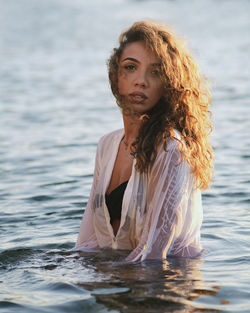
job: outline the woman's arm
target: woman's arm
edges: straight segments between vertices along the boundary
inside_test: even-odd
[[[99,142],[96,154],[95,163],[94,176],[89,199],[83,215],[77,240],[74,250],[84,250],[85,248],[90,249],[97,248],[98,246],[97,239],[95,233],[93,222],[93,204],[96,187],[98,182],[100,169],[99,152],[99,147],[100,143]]]
[[[133,261],[149,259],[164,259],[169,251],[175,255],[187,257],[195,257],[199,252],[199,243],[192,247],[195,235],[194,229],[197,229],[197,225],[192,225],[192,219],[196,209],[191,207],[192,203],[190,196],[193,189],[194,179],[189,166],[185,160],[180,162],[180,153],[178,150],[178,145],[176,141],[172,141],[168,147],[167,151],[163,150],[160,151],[152,168],[149,179],[147,213],[146,220],[141,239],[139,244],[129,255],[126,259],[128,261]],[[200,221],[198,218],[198,230],[200,226]]]

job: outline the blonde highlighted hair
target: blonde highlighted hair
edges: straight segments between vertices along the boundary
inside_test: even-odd
[[[125,46],[129,43],[139,41],[143,41],[148,49],[150,49],[161,61],[161,78],[164,85],[165,91],[164,95],[150,112],[147,112],[148,118],[143,123],[136,140],[132,146],[132,150],[136,158],[136,169],[140,172],[146,172],[153,163],[156,157],[158,145],[163,141],[167,145],[168,139],[174,137],[174,129],[179,130],[186,147],[181,149],[183,158],[187,160],[197,181],[197,188],[208,189],[211,179],[213,164],[213,151],[209,139],[209,134],[212,129],[209,108],[211,100],[208,81],[201,74],[197,64],[186,48],[185,41],[180,39],[168,28],[164,25],[154,22],[141,21],[135,23],[127,30],[120,35],[119,42],[119,47],[115,48],[108,62],[109,79],[112,91],[117,100],[118,105],[122,106],[118,88],[118,82],[119,60]]]

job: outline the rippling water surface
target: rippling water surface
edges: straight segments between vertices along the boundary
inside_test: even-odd
[[[250,262],[250,116],[249,112],[250,92],[249,58],[250,2],[227,0],[155,1],[109,0],[105,1],[61,0],[0,0],[0,197],[0,312],[154,312],[250,312],[250,290],[249,286]],[[114,262],[123,259],[123,251],[104,250],[102,255],[73,253],[69,251],[74,245],[91,185],[96,145],[100,136],[122,126],[119,112],[109,90],[106,69],[106,61],[122,30],[136,20],[147,17],[158,19],[173,26],[182,37],[188,38],[189,44],[201,67],[211,81],[213,96],[212,110],[215,129],[212,138],[216,156],[214,181],[210,190],[203,194],[204,220],[202,231],[202,243],[207,252],[201,260],[169,259],[163,262],[149,261],[138,264],[122,265]]]

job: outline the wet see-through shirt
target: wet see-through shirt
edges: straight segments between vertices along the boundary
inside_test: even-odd
[[[172,255],[186,257],[196,257],[201,253],[200,238],[200,229],[202,221],[202,207],[200,190],[195,187],[195,181],[188,163],[184,160],[180,162],[179,142],[180,136],[176,130],[176,139],[169,139],[166,149],[161,145],[158,149],[157,157],[149,173],[140,174],[135,168],[135,159],[133,163],[132,173],[127,185],[123,198],[120,228],[115,237],[110,222],[110,216],[105,201],[105,196],[111,177],[120,142],[124,134],[124,130],[118,130],[102,137],[98,144],[93,183],[89,200],[83,216],[75,249],[80,250],[108,247],[115,249],[121,249],[132,250],[126,259],[128,262],[153,258],[158,259],[166,258],[167,255]]]

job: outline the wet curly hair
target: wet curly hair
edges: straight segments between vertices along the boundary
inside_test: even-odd
[[[156,158],[158,145],[163,142],[167,146],[168,138],[174,138],[175,134],[174,129],[177,129],[181,135],[183,144],[179,144],[182,157],[188,162],[197,181],[197,188],[208,189],[211,180],[213,165],[213,151],[209,139],[209,135],[212,129],[211,116],[210,112],[208,108],[211,102],[211,98],[209,88],[209,84],[206,78],[202,76],[197,64],[187,49],[185,41],[179,38],[166,26],[157,22],[147,21],[141,21],[135,23],[128,29],[121,34],[119,38],[119,47],[114,49],[112,54],[108,62],[108,70],[111,89],[117,101],[117,104],[124,110],[118,88],[118,75],[120,58],[123,51],[127,44],[138,41],[143,41],[147,49],[150,49],[161,61],[161,79],[164,85],[164,95],[154,107],[151,111],[147,113],[148,118],[143,122],[136,140],[131,146],[132,152],[136,159],[136,168],[140,173],[147,172],[150,167]]]

